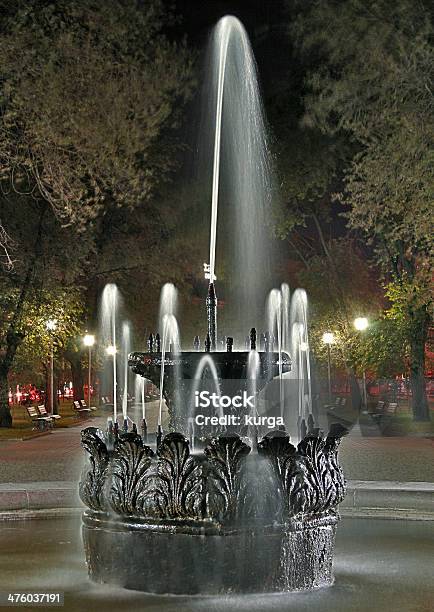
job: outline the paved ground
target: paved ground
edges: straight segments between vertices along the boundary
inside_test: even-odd
[[[432,438],[412,438],[382,437],[364,438],[355,427],[349,436],[341,441],[340,457],[347,479],[351,480],[410,481],[434,482],[434,442]],[[84,454],[80,446],[80,435],[81,425],[73,428],[56,430],[50,435],[23,441],[4,441],[0,443],[0,481],[5,483],[41,481],[72,481],[77,482],[83,465]],[[105,427],[105,418],[88,420],[87,425]]]
[[[434,482],[434,440],[429,438],[393,437],[379,437],[367,438],[350,435],[342,441],[340,451],[340,459],[347,479],[354,480],[368,480],[417,481]]]
[[[344,519],[338,528],[335,561],[335,585],[327,589],[304,593],[226,597],[176,597],[150,596],[117,588],[92,584],[88,581],[80,535],[80,521],[76,516],[61,520],[33,521],[3,524],[0,533],[0,591],[59,590],[65,593],[65,611],[101,610],[121,612],[139,610],[173,612],[217,612],[223,610],[245,612],[315,611],[328,612],[382,612],[386,611],[413,612],[430,612],[434,598],[434,583],[432,569],[434,550],[434,523]]]

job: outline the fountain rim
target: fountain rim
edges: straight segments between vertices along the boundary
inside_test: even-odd
[[[82,514],[82,521],[85,526],[113,532],[133,532],[144,533],[148,532],[182,534],[197,536],[234,536],[242,534],[259,533],[272,536],[284,533],[299,533],[327,526],[335,526],[340,520],[339,510],[328,510],[320,514],[302,516],[279,523],[267,523],[262,520],[248,521],[241,525],[225,524],[215,520],[197,519],[187,518],[183,519],[157,518],[153,519],[141,517],[134,515],[114,515],[108,512],[86,509]]]

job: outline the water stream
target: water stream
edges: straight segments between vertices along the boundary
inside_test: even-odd
[[[117,421],[117,341],[116,335],[117,331],[117,321],[120,299],[118,288],[115,284],[111,283],[106,285],[103,291],[101,300],[100,321],[100,336],[104,347],[106,348],[107,354],[111,362],[112,375],[111,373],[113,394],[113,420]]]
[[[178,324],[176,318],[173,314],[166,314],[163,319],[163,332],[161,346],[161,360],[160,383],[159,416],[158,414],[158,426],[161,427],[162,421],[162,413],[164,397],[164,379],[166,355],[169,351],[175,358],[179,351],[180,345]],[[179,373],[177,373],[177,368],[174,368],[175,375],[174,380],[175,389],[179,387]]]
[[[259,90],[254,57],[246,31],[240,21],[232,16],[224,16],[213,30],[211,59],[208,69],[211,75],[211,91],[207,92],[213,101],[214,115],[211,120],[215,124],[213,156],[212,198],[210,241],[210,279],[214,280],[215,270],[218,208],[220,196],[229,203],[230,229],[230,241],[226,246],[231,262],[230,288],[231,300],[227,308],[231,313],[231,325],[239,326],[230,330],[236,341],[244,343],[242,329],[254,327],[260,318],[269,283],[269,263],[271,259],[271,242],[267,227],[272,197],[272,176],[264,116]]]
[[[128,356],[131,351],[131,330],[129,322],[122,322],[122,347],[123,373],[124,380],[123,381],[122,409],[124,423],[127,418],[128,414],[128,385],[129,375]]]

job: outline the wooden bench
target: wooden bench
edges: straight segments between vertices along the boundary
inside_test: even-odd
[[[383,401],[379,401],[376,407],[374,412],[370,415],[374,421],[378,424],[383,433],[390,421],[396,414],[398,405],[397,402],[391,402],[387,403]]]
[[[36,426],[33,428],[41,431],[46,430],[51,427],[52,427],[53,423],[53,419],[49,416],[41,416],[37,410],[35,406],[26,406],[26,410],[32,422]]]
[[[57,414],[49,414],[46,409],[45,405],[38,405],[38,411],[40,416],[43,417],[47,417],[51,418],[53,422],[53,426],[57,420],[61,418],[61,416]]]
[[[92,411],[96,411],[98,409],[94,406],[88,406],[85,400],[78,400],[82,409],[86,409],[89,408],[91,412]]]
[[[87,407],[85,408],[82,407],[80,401],[74,399],[73,404],[73,408],[76,413],[78,419],[79,418],[84,418],[90,414],[91,410],[91,409]]]
[[[377,404],[373,410],[369,411],[368,411],[371,415],[382,414],[385,404],[385,402],[380,400],[380,401],[377,402]]]
[[[326,404],[325,403],[324,408],[329,410],[333,410],[341,405],[341,397],[336,397],[335,400],[336,401],[332,404]]]

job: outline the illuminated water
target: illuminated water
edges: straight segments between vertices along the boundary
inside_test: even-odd
[[[172,315],[176,317],[178,316],[178,291],[173,283],[165,283],[162,288],[160,293],[159,314],[158,329],[161,336],[163,333],[163,323],[165,315]]]
[[[104,348],[111,347],[114,349],[111,355],[105,355],[111,371],[111,375],[113,399],[113,417],[116,422],[117,416],[117,358],[116,354],[117,346],[117,321],[120,302],[119,290],[115,284],[111,283],[106,285],[103,291],[100,304],[100,342]]]
[[[129,375],[128,356],[131,351],[131,330],[129,322],[122,322],[122,350],[123,372],[123,385],[122,406],[123,416],[124,422],[127,418],[128,404],[128,387]]]
[[[214,275],[216,252],[218,206],[221,195],[228,204],[229,228],[230,239],[226,245],[230,260],[230,273],[227,279],[230,289],[230,302],[228,306],[232,313],[232,323],[237,329],[231,329],[231,334],[244,340],[245,330],[257,325],[262,316],[262,310],[269,284],[269,265],[271,258],[271,246],[267,223],[270,216],[272,193],[271,167],[263,112],[256,71],[256,66],[248,36],[241,22],[233,16],[226,16],[219,21],[213,32],[211,58],[209,68],[211,75],[211,86],[207,94],[212,102],[214,115],[212,121],[215,125],[213,157],[212,200],[210,242],[210,276]]]
[[[163,332],[161,344],[161,359],[160,386],[159,414],[158,421],[158,425],[161,426],[162,420],[162,415],[164,396],[164,380],[166,353],[170,352],[175,358],[180,349],[180,344],[178,324],[176,318],[173,314],[166,314],[163,319]],[[175,366],[174,371],[174,382],[175,388],[179,388],[179,370]]]

